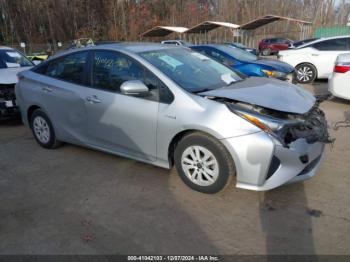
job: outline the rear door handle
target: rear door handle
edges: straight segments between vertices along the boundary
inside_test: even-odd
[[[311,54],[311,56],[319,56],[319,54]]]
[[[51,92],[54,90],[51,88],[47,87],[43,87],[42,90],[46,92]]]
[[[101,100],[97,98],[98,97],[94,95],[90,97],[87,97],[86,99],[87,101],[94,104],[95,103],[101,103],[102,101]]]

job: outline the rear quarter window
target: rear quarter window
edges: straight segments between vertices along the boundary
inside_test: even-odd
[[[51,77],[72,83],[84,85],[85,83],[85,74],[88,57],[88,51],[84,51],[82,52],[78,52],[67,55],[63,57],[57,58],[54,60],[50,61],[46,68],[42,68],[42,70],[45,70],[45,75]]]

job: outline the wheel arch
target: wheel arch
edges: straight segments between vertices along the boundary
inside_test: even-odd
[[[187,135],[191,133],[198,132],[202,132],[204,131],[193,129],[186,129],[188,130],[183,130],[179,132],[172,138],[168,147],[168,159],[170,168],[173,167],[174,163],[174,153],[177,145],[182,138]]]
[[[35,110],[40,109],[42,108],[38,105],[32,105],[27,109],[27,113],[26,115],[28,124],[30,124],[30,120],[32,115]]]
[[[168,149],[168,160],[170,168],[174,165],[174,153],[177,145],[181,140],[183,137],[189,134],[197,132],[205,134],[219,141],[223,138],[220,138],[215,132],[211,132],[211,130],[204,130],[196,128],[189,128],[184,130],[183,130],[174,135],[169,144]],[[226,149],[226,150],[230,151],[229,150],[225,144],[221,142]],[[233,157],[233,161],[235,162],[235,160]]]

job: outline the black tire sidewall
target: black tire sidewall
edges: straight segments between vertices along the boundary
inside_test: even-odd
[[[50,149],[51,148],[53,148],[56,142],[56,139],[54,129],[52,124],[49,118],[48,117],[42,110],[38,109],[39,110],[35,110],[31,116],[30,122],[30,126],[32,130],[33,135],[35,139],[42,147]],[[49,143],[42,143],[37,137],[34,131],[33,124],[35,117],[36,117],[39,116],[43,118],[47,123],[49,127],[50,131],[50,138],[48,142]]]
[[[302,64],[301,64],[296,67],[296,75],[298,83],[304,84],[308,84],[313,82],[316,78],[316,69],[313,65],[306,63]],[[298,78],[298,70],[302,67],[309,67],[310,69],[313,73],[313,74],[310,80],[306,81],[300,81]]]
[[[271,54],[271,50],[268,48],[262,50],[262,55],[265,56],[269,56]]]
[[[228,152],[223,151],[223,149],[219,147],[209,139],[204,136],[189,136],[180,141],[176,148],[175,153],[175,162],[176,168],[180,177],[185,184],[191,188],[197,191],[204,193],[211,194],[216,193],[220,191],[225,187],[228,182],[231,175],[230,172],[229,163],[225,159],[224,154],[228,154]],[[201,186],[194,183],[188,178],[182,168],[181,162],[181,158],[183,153],[188,147],[197,145],[203,147],[207,149],[213,153],[215,157],[218,162],[219,168],[219,174],[217,180],[212,185],[206,186]]]

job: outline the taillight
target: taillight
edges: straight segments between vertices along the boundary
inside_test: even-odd
[[[350,64],[343,65],[341,64],[336,64],[333,71],[336,73],[345,73],[349,71],[350,71]]]

